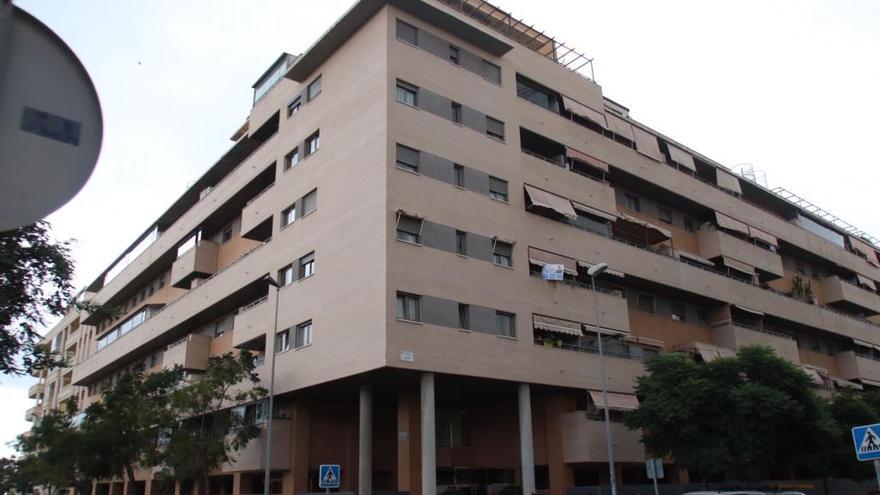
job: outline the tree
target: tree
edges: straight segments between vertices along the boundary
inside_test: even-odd
[[[836,425],[836,437],[828,444],[829,458],[822,473],[829,477],[844,478],[856,480],[868,480],[874,476],[874,471],[871,464],[857,461],[854,454],[851,427],[876,423],[880,418],[880,392],[857,392],[850,390],[843,390],[832,398],[828,403],[830,414]]]
[[[639,408],[626,416],[627,427],[641,430],[644,444],[654,456],[672,455],[678,465],[707,478],[722,477],[729,480],[757,480],[781,473],[793,475],[797,469],[815,467],[821,460],[824,445],[834,437],[834,425],[821,403],[810,388],[810,379],[802,370],[775,354],[769,347],[742,347],[735,358],[718,359],[706,364],[696,362],[687,356],[672,353],[660,355],[647,362],[647,374],[638,379],[636,390],[640,403]]]
[[[0,493],[9,493],[13,491],[22,494],[29,492],[33,486],[26,473],[26,463],[18,459],[10,458],[0,458]]]
[[[210,494],[209,474],[224,464],[234,459],[234,455],[260,434],[260,426],[248,415],[235,413],[230,410],[247,403],[259,400],[266,396],[267,391],[260,386],[252,355],[245,351],[236,356],[232,353],[210,358],[206,372],[173,393],[169,405],[175,420],[166,439],[159,459],[161,463],[160,477],[178,480],[194,480],[202,482],[202,494]]]

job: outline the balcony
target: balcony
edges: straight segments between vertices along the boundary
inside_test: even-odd
[[[862,312],[868,315],[873,315],[880,314],[880,296],[874,293],[857,286],[836,276],[832,276],[822,280],[822,294],[826,304],[834,305],[847,310],[851,310],[857,312]]]
[[[784,272],[781,257],[775,253],[718,230],[707,229],[703,228],[698,231],[698,238],[700,249],[700,255],[705,258],[712,259],[722,257],[731,258],[751,266],[776,278],[783,278]]]
[[[880,386],[880,361],[871,357],[858,354],[853,351],[845,351],[837,354],[837,363],[841,378],[848,380],[857,380],[863,383],[875,386]]]
[[[204,371],[207,367],[211,349],[211,337],[197,334],[191,334],[168,346],[163,355],[163,368],[172,368],[179,365],[186,370],[193,370]]]
[[[266,423],[264,423],[259,437],[250,441],[245,448],[232,455],[234,460],[222,466],[221,471],[226,472],[253,471],[265,469],[265,456],[267,433]],[[289,468],[290,434],[290,421],[286,419],[272,419],[272,423],[271,462],[271,469],[285,470]]]
[[[215,242],[200,240],[196,246],[180,255],[172,265],[170,281],[172,286],[180,288],[190,288],[192,279],[199,277],[207,277],[217,272],[218,246]]]
[[[40,406],[34,406],[26,410],[25,417],[25,421],[32,422],[39,416],[41,408]]]
[[[233,328],[235,329],[232,339],[232,347],[241,347],[242,345],[264,336],[271,329],[272,321],[272,305],[268,303],[268,298],[264,297],[246,305],[241,307],[235,317]]]
[[[565,463],[596,462],[608,462],[605,431],[603,422],[590,419],[584,411],[575,411],[559,415],[562,430],[563,448],[563,459]],[[627,428],[623,423],[612,422],[610,426],[613,440],[614,460],[618,462],[627,462],[642,463],[646,457],[644,446],[640,441],[641,433]]]
[[[278,198],[273,198],[271,194],[266,194],[274,187],[274,182],[250,199],[242,211],[241,220],[241,233],[243,237],[251,239],[260,240],[264,239],[266,235],[265,228],[265,224],[268,219],[271,219],[275,210],[275,203]],[[270,221],[268,228],[268,234],[271,235],[272,226]]]
[[[44,393],[45,387],[45,383],[36,383],[29,388],[28,393],[28,397],[31,399],[36,399]]]
[[[753,345],[761,345],[770,347],[780,356],[785,358],[794,363],[800,364],[800,357],[797,342],[793,338],[781,333],[737,323],[729,323],[712,329],[713,344],[726,348],[736,350],[744,346]]]

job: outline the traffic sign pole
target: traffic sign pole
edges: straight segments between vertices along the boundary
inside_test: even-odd
[[[878,488],[880,488],[880,460],[874,460],[875,473],[876,475]]]

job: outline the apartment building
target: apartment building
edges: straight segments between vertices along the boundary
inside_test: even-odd
[[[317,492],[319,464],[342,464],[342,491],[493,494],[508,490],[563,495],[572,487],[608,484],[596,327],[600,327],[605,349],[617,479],[623,485],[644,483],[644,448],[620,421],[621,412],[638,407],[632,388],[646,357],[662,352],[683,352],[708,362],[748,344],[766,344],[808,372],[821,392],[880,387],[880,267],[877,240],[784,190],[770,191],[630,117],[627,107],[607,99],[590,74],[590,59],[488,3],[475,0],[360,0],[301,56],[283,54],[255,84],[253,108],[225,154],[79,296],[85,300],[123,309],[118,318],[72,312],[46,336],[54,347],[71,353],[74,366],[45,373],[30,394],[40,402],[27,415],[34,418],[70,395],[86,406],[128,366],[141,362],[149,369],[180,365],[195,376],[205,369],[208,357],[244,348],[256,353],[263,382],[274,359],[277,408],[249,405],[261,423],[273,422],[271,493]],[[214,493],[263,494],[265,433],[216,473]],[[689,476],[667,459],[667,482],[686,482]],[[597,263],[609,264],[592,291],[587,269]],[[98,484],[97,494],[122,494],[123,481]],[[141,489],[159,494],[145,472]]]

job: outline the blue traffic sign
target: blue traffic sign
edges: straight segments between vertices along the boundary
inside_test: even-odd
[[[880,459],[880,424],[859,426],[852,428],[852,432],[856,456],[859,461],[870,461]]]
[[[324,489],[338,489],[340,486],[340,465],[336,464],[321,464],[319,467],[319,488]]]

